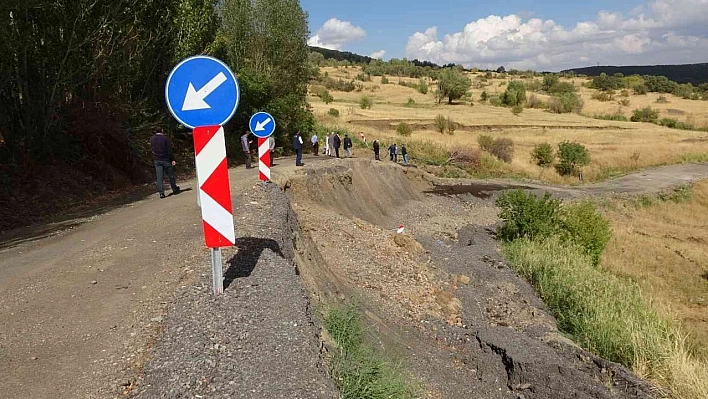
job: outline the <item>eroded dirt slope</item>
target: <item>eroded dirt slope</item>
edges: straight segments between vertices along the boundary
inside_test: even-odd
[[[620,366],[603,361],[580,349],[559,334],[554,320],[528,284],[507,266],[498,254],[491,232],[497,212],[489,199],[473,198],[466,202],[457,197],[423,194],[433,187],[433,179],[415,169],[368,161],[345,160],[321,164],[317,170],[304,170],[279,180],[292,202],[300,223],[297,258],[301,274],[313,298],[325,301],[354,299],[360,303],[372,336],[381,347],[405,359],[407,365],[423,383],[429,398],[547,398],[551,397],[614,398],[649,397],[649,387]],[[405,234],[397,234],[395,230],[401,223],[405,228]]]

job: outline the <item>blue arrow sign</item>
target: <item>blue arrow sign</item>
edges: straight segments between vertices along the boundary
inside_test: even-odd
[[[184,59],[174,67],[167,79],[165,90],[165,96],[168,107],[172,115],[183,125],[189,128],[222,125],[232,118],[236,111],[240,97],[240,91],[238,82],[233,73],[225,63],[213,57],[201,55]]]
[[[256,136],[262,138],[266,138],[271,136],[275,130],[276,125],[275,120],[271,115],[265,112],[258,112],[251,117],[249,123],[250,131]]]

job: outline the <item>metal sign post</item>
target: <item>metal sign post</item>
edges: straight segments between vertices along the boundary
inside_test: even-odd
[[[258,137],[259,174],[259,179],[262,181],[270,181],[270,158],[269,137],[274,133],[276,126],[275,119],[269,114],[265,112],[258,112],[251,117],[249,123],[250,130],[254,135]]]
[[[211,264],[214,294],[223,294],[223,265],[221,247],[233,246],[235,242],[235,233],[223,125],[235,114],[240,98],[240,91],[237,79],[227,65],[222,61],[212,57],[199,55],[182,60],[171,72],[167,80],[165,90],[166,101],[171,114],[183,125],[193,129],[198,192],[198,204],[201,208],[203,228],[206,246],[211,248]]]

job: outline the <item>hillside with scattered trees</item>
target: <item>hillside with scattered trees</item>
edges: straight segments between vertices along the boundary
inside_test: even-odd
[[[608,75],[622,74],[626,76],[633,75],[640,75],[663,76],[677,83],[689,83],[696,85],[708,83],[708,63],[701,63],[697,64],[673,65],[637,66],[600,66],[570,69],[562,72],[565,73],[574,73],[579,75],[598,76],[604,73]]]

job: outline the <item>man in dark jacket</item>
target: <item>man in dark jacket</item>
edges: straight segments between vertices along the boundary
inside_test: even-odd
[[[375,160],[381,161],[380,160],[380,145],[378,139],[375,139],[373,143],[373,149],[375,156]]]
[[[303,141],[299,131],[293,137],[293,147],[296,152],[296,166],[301,166],[305,165],[301,162],[302,158],[302,155]]]
[[[241,141],[242,151],[244,151],[246,168],[248,169],[252,168],[252,157],[250,147],[252,140],[249,140],[249,136],[250,132],[246,130],[241,137]]]
[[[403,158],[403,161],[404,165],[408,165],[408,153],[405,144],[402,144],[400,151]]]
[[[174,174],[174,166],[176,163],[173,156],[170,140],[164,133],[164,131],[160,128],[150,139],[151,146],[154,159],[154,163],[156,171],[156,178],[157,188],[160,198],[165,198],[163,180],[165,172],[169,179],[173,194],[179,194],[180,190],[179,186],[177,186]]]
[[[344,142],[344,149],[347,154],[348,157],[351,157],[353,154],[352,150],[353,144],[351,138],[350,139],[346,133],[343,144]]]
[[[340,158],[339,151],[339,150],[341,146],[341,139],[339,136],[339,134],[335,134],[334,139],[334,146],[336,157],[336,158]]]
[[[388,148],[390,156],[390,160],[393,161],[397,162],[397,158],[398,150],[396,143],[392,143]]]

